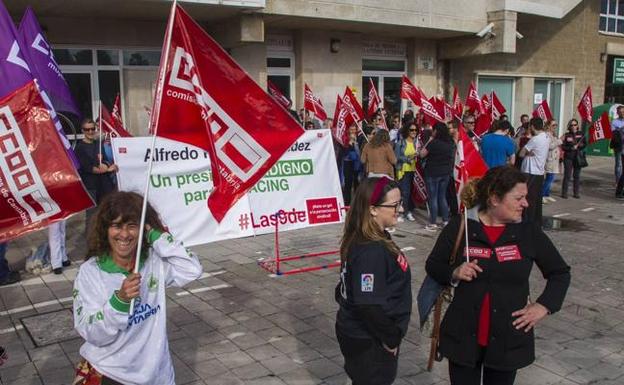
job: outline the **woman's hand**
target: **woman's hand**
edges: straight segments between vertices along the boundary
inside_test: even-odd
[[[453,271],[452,278],[456,280],[460,280],[469,282],[476,278],[478,273],[484,272],[478,265],[478,261],[476,259],[470,262],[464,262]]]
[[[139,273],[131,273],[126,277],[122,283],[121,290],[117,291],[117,295],[119,299],[125,302],[130,302],[130,300],[138,296],[140,292],[140,285],[141,277]]]
[[[384,343],[382,343],[383,348],[388,352],[394,356],[395,356],[395,358],[398,353],[398,346],[392,349],[391,349]]]
[[[110,172],[114,172],[118,171],[118,166],[116,164],[112,164],[109,166],[108,167],[107,171]]]
[[[530,303],[524,308],[520,310],[513,312],[511,316],[518,317],[512,324],[517,329],[523,329],[526,333],[538,323],[541,320],[548,314],[548,309],[542,305],[538,303]]]

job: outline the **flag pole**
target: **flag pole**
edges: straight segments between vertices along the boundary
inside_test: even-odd
[[[466,262],[470,263],[469,254],[469,250],[468,231],[468,227],[467,208],[465,204],[464,205],[464,217],[465,237],[465,242],[466,258]]]
[[[157,134],[161,103],[171,42],[173,25],[177,6],[177,0],[174,0],[172,6],[167,27],[164,43],[164,54],[161,60],[161,64],[159,74],[158,84],[154,101],[152,108],[151,122],[150,126],[152,129],[152,138],[150,147],[147,176],[144,189],[141,216],[139,226],[138,240],[133,271],[134,275],[138,273],[140,264],[141,247],[143,241],[146,213],[151,175],[153,163],[155,143]],[[130,315],[134,314],[134,309],[135,299],[133,298],[130,305]]]
[[[102,163],[102,137],[101,139],[102,133],[102,103],[100,98],[99,103],[99,112],[98,133],[99,149],[98,164],[98,168]]]

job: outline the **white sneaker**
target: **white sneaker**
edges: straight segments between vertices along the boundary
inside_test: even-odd
[[[548,198],[547,197],[543,197],[542,199],[542,203],[544,204],[548,204],[550,202]]]
[[[415,219],[414,215],[410,212],[409,211],[406,215],[406,219],[411,222],[411,221],[415,221]]]
[[[436,224],[428,224],[425,226],[425,230],[428,231],[434,232],[438,230],[438,225]]]
[[[546,198],[551,202],[555,202],[558,201],[554,198],[550,196]]]
[[[404,216],[398,216],[397,221],[399,223],[401,223],[405,221],[406,220],[402,217]]]
[[[446,227],[444,226],[448,225],[448,221],[445,221],[443,222],[441,227]]]

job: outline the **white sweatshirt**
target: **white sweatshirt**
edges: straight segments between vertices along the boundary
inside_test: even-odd
[[[152,229],[147,236],[151,246],[148,257],[141,259],[140,271],[141,276],[140,295],[135,301],[134,315],[129,315],[129,303],[121,301],[114,293],[121,288],[123,281],[128,273],[113,262],[111,256],[92,257],[81,266],[75,281],[73,293],[74,327],[86,341],[80,349],[80,354],[103,375],[121,383],[131,385],[166,385],[175,384],[175,377],[168,345],[166,326],[166,301],[165,288],[172,286],[180,287],[198,278],[203,271],[196,255],[186,250],[180,242],[174,241],[170,234],[158,232]]]

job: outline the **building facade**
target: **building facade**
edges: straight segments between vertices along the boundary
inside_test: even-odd
[[[546,99],[562,127],[576,112],[576,106],[587,85],[592,85],[594,104],[624,101],[624,1],[617,0],[423,0],[194,0],[179,2],[234,58],[263,88],[270,79],[301,109],[303,105],[304,84],[308,84],[321,99],[329,113],[333,112],[337,95],[350,85],[365,106],[369,82],[371,78],[389,111],[400,112],[400,78],[405,74],[428,95],[451,97],[453,86],[457,86],[463,99],[470,82],[476,83],[480,94],[495,91],[507,108],[510,120],[517,123],[521,114],[530,114],[536,104]],[[85,116],[97,115],[99,99],[110,108],[117,93],[121,95],[124,121],[133,135],[146,135],[166,21],[171,4],[171,0],[29,0],[10,0],[4,2],[17,23],[27,5],[32,5],[54,50],[55,55]]]

